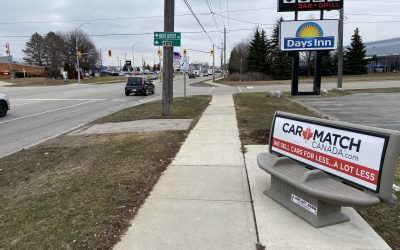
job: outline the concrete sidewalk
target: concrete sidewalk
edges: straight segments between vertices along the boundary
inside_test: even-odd
[[[114,249],[241,249],[255,249],[257,241],[253,213],[250,199],[248,182],[240,143],[233,98],[229,96],[213,96],[213,100],[181,148],[175,159],[165,172],[134,220],[131,227],[121,241]]]
[[[241,250],[256,249],[257,234],[261,244],[269,249],[391,249],[363,219],[353,208],[343,208],[343,211],[352,221],[319,229],[313,227],[262,193],[270,183],[270,176],[257,166],[256,159],[258,154],[267,150],[267,145],[246,146],[245,165],[240,143],[235,110],[232,95],[227,96],[213,96],[212,102],[186,140],[173,162],[166,170],[134,220],[131,227],[114,249],[236,249]],[[249,185],[251,189],[254,211],[251,202]],[[257,221],[257,232],[255,222]]]

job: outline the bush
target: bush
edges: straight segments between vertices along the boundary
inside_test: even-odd
[[[271,80],[271,77],[268,75],[263,74],[255,72],[247,72],[249,73],[244,73],[240,78],[240,73],[234,73],[229,76],[230,80],[235,81],[240,81],[240,79],[241,77],[242,81],[264,81]]]
[[[43,76],[46,78],[57,78],[61,76],[61,75],[59,70],[49,70],[45,71]]]
[[[19,71],[18,71],[16,72],[15,73],[15,77],[18,78],[24,78],[24,73]]]

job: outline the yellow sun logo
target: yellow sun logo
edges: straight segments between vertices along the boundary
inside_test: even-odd
[[[303,24],[298,28],[296,35],[297,37],[302,38],[308,38],[321,37],[323,36],[323,32],[321,27],[316,23],[312,22],[308,22]]]

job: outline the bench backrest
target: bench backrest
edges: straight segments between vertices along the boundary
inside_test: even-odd
[[[316,118],[303,116],[282,112],[276,112],[273,121],[270,135],[269,148],[270,152],[286,156],[309,166],[309,167],[319,169],[340,179],[344,182],[377,196],[385,203],[393,204],[395,200],[393,193],[393,182],[396,170],[398,156],[400,149],[400,132],[396,131]]]

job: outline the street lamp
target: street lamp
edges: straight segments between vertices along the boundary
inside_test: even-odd
[[[134,47],[137,45],[141,43],[142,42],[138,42],[133,45],[132,46],[132,61],[133,73],[135,73],[135,69],[134,56]]]
[[[82,83],[80,81],[80,70],[79,61],[78,50],[79,52],[78,43],[78,31],[77,33],[78,29],[79,29],[83,26],[87,24],[90,24],[90,22],[86,22],[77,27],[75,27],[76,43],[76,55],[77,63],[78,79],[78,84]]]

